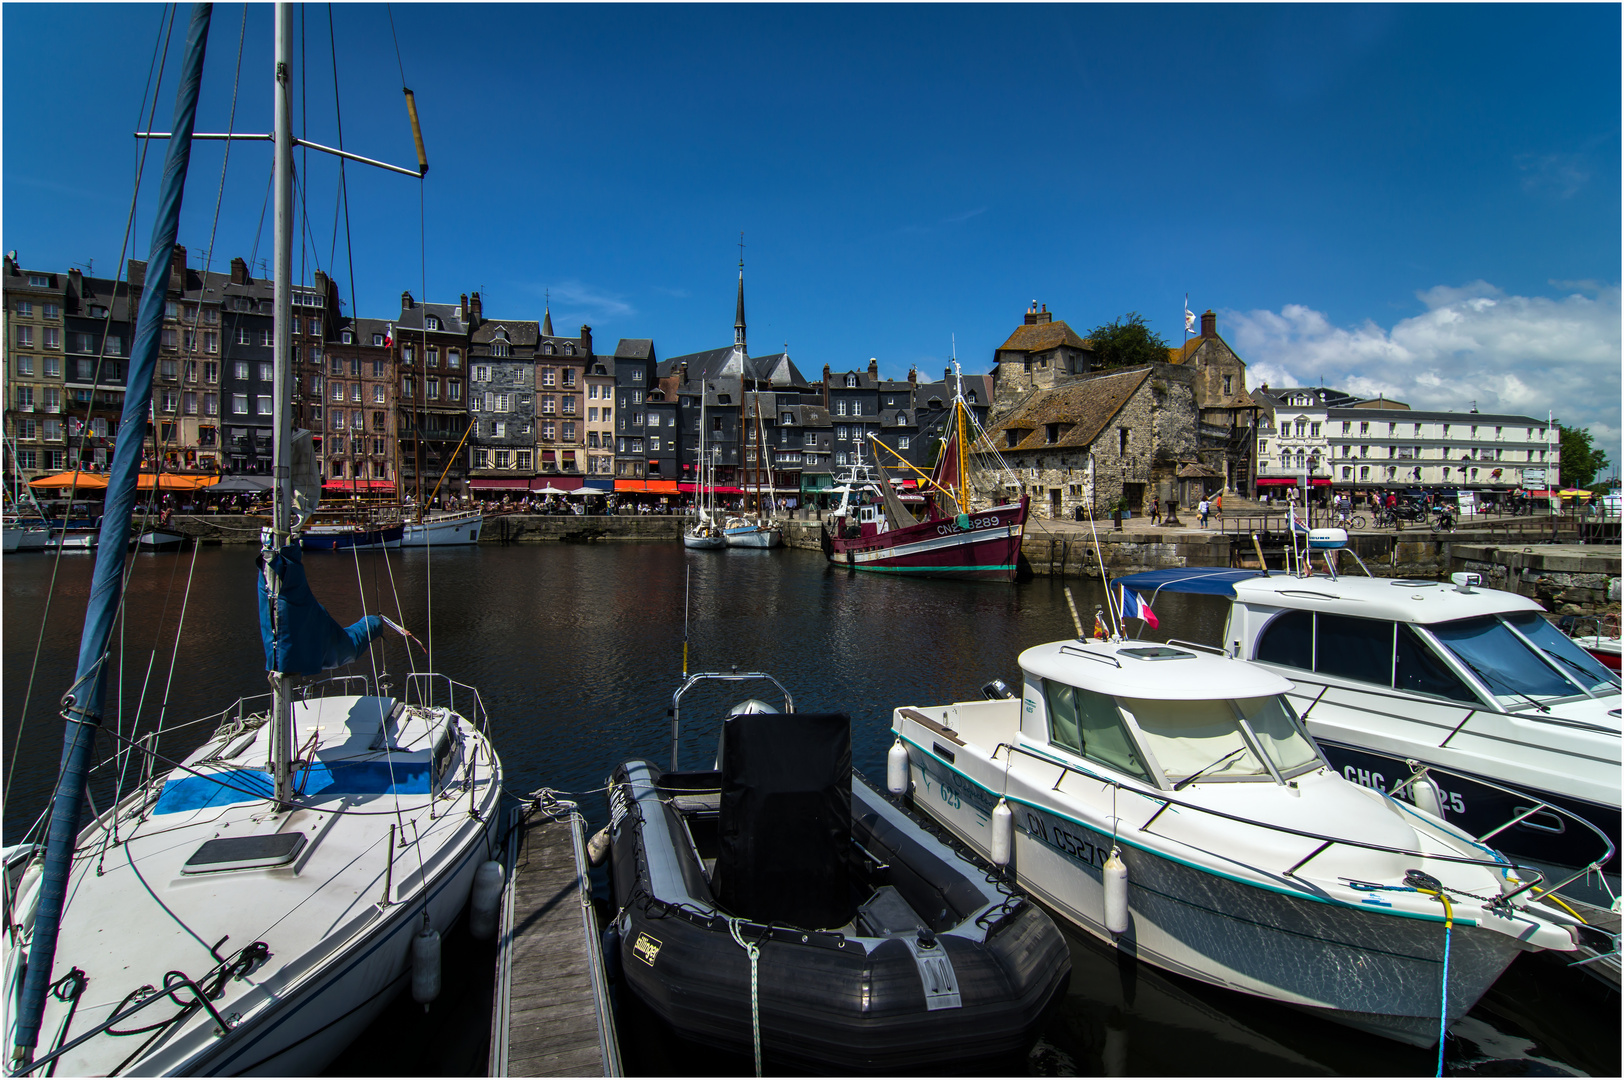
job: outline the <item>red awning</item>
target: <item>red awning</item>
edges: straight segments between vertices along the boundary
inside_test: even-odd
[[[534,477],[529,484],[530,491],[539,491],[549,487],[562,491],[570,492],[580,489],[585,481],[577,477],[572,478],[553,476]]]
[[[470,487],[474,490],[498,490],[513,489],[528,490],[531,484],[531,477],[522,477],[518,478],[478,478],[470,480]]]
[[[1280,485],[1289,486],[1299,486],[1299,478],[1258,478],[1256,482],[1260,486]],[[1314,477],[1310,479],[1310,486],[1330,486],[1333,482],[1328,478]]]
[[[643,492],[663,494],[679,494],[679,482],[674,480],[650,479],[643,480],[627,479],[615,479],[615,492]]]

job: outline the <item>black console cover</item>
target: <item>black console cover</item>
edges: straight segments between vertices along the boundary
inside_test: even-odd
[[[849,718],[846,714],[764,713],[731,716],[723,723],[719,855],[713,877],[713,892],[722,908],[755,922],[774,922],[815,929],[843,926],[854,917],[847,869],[851,837],[850,799],[852,762]]]

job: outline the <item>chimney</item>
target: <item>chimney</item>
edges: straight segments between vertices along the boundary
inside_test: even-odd
[[[469,298],[467,294],[461,294],[458,308],[455,316],[460,320],[465,318],[464,313],[469,311]]]
[[[184,292],[186,279],[186,249],[183,245],[177,244],[173,247],[169,286],[169,291]]]
[[[1052,320],[1052,315],[1048,311],[1045,303],[1039,312],[1035,317],[1035,323],[1040,324],[1050,323]]]
[[[868,367],[870,378],[878,381],[878,365],[877,358],[871,358]]]
[[[482,320],[482,302],[480,294],[474,291],[468,299],[467,309],[469,313],[468,317],[471,322],[477,323]]]
[[[127,276],[129,287],[133,290],[140,290],[144,284],[146,265],[145,260],[132,260],[127,263]]]
[[[414,300],[409,291],[404,291],[401,295],[401,306],[403,311],[413,309],[415,305]]]
[[[910,366],[907,379],[911,387],[916,386],[918,379],[917,367]]]
[[[231,260],[230,269],[230,282],[235,285],[246,285],[249,281],[248,269],[245,260],[240,257],[235,257]]]
[[[593,355],[591,327],[588,324],[581,327],[580,337],[582,353],[589,358]],[[476,308],[478,303],[478,295],[476,292],[475,297]]]
[[[1201,337],[1206,338],[1212,338],[1217,336],[1216,331],[1216,316],[1213,310],[1209,309],[1201,315]]]
[[[1025,314],[1024,321],[1024,325],[1034,325],[1037,321],[1037,303],[1034,299]]]

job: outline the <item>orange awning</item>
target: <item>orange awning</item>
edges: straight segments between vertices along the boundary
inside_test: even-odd
[[[76,470],[39,478],[29,482],[30,488],[61,488],[74,487],[87,490],[97,490],[106,489],[108,485],[105,476]]]
[[[213,475],[196,475],[165,473],[156,474],[143,473],[138,476],[137,489],[142,490],[151,490],[155,487],[160,490],[173,491],[194,491],[219,483],[220,477]]]

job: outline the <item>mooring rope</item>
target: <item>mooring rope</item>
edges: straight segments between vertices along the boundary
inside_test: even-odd
[[[732,939],[746,951],[750,966],[751,1018],[755,1073],[757,1077],[763,1076],[759,1008],[759,995],[758,964],[760,953],[759,944],[745,941],[740,930],[743,920],[735,917],[728,917],[727,921]]]

